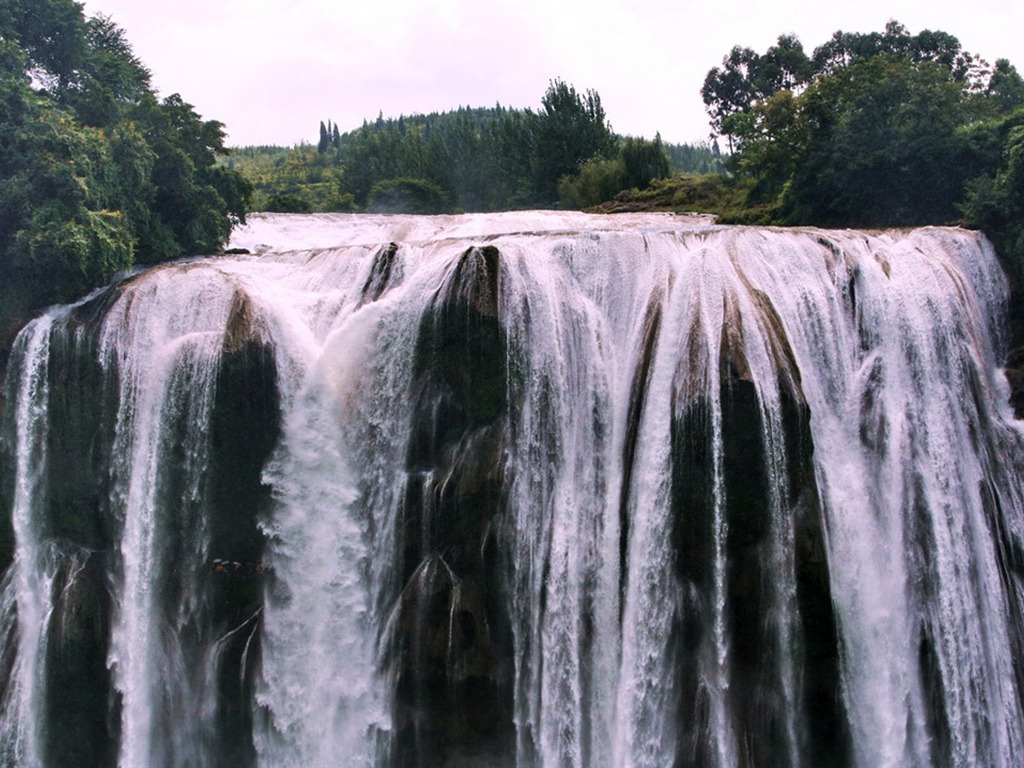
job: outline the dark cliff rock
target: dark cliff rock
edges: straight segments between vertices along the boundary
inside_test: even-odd
[[[851,766],[852,754],[840,686],[840,650],[824,540],[824,521],[814,477],[808,411],[795,369],[786,363],[788,345],[778,326],[771,330],[780,370],[781,438],[787,463],[780,476],[773,477],[762,408],[742,354],[736,323],[724,333],[721,360],[721,479],[724,498],[719,511],[726,536],[720,554],[716,554],[715,461],[713,404],[696,390],[681,393],[671,431],[673,464],[672,533],[679,590],[676,620],[668,650],[676,676],[677,767],[713,764],[716,746],[708,740],[710,695],[702,667],[714,653],[712,632],[716,597],[715,557],[724,559],[724,628],[728,639],[726,707],[747,765],[787,767],[795,754],[808,766]],[[795,574],[797,618],[787,647],[777,622],[786,616],[779,606],[779,548],[784,540],[792,541],[791,561],[783,565]],[[806,723],[804,743],[789,743],[783,658],[789,658],[803,687],[795,692],[795,715]],[[777,519],[772,520],[771,497],[782,490]],[[695,353],[693,376],[700,380],[702,363]]]
[[[119,701],[107,662],[114,599],[110,571],[117,558],[114,548],[122,523],[112,512],[111,456],[118,410],[117,370],[105,370],[100,360],[96,331],[99,317],[117,295],[113,290],[79,308],[51,333],[51,353],[49,365],[50,428],[46,437],[47,476],[40,536],[58,562],[51,597],[55,605],[48,628],[46,667],[48,671],[43,750],[48,765],[116,765],[120,724]]]
[[[51,330],[47,381],[49,389],[45,492],[36,496],[38,535],[47,571],[55,573],[50,596],[54,606],[46,628],[45,693],[39,729],[45,765],[115,766],[119,752],[120,704],[108,659],[114,613],[115,582],[123,578],[122,527],[117,501],[127,490],[115,487],[116,472],[111,464],[120,409],[119,390],[121,373],[116,361],[102,361],[98,343],[100,323],[121,292],[115,286],[75,309]],[[269,505],[269,492],[260,475],[278,435],[280,418],[274,353],[261,339],[240,296],[225,335],[216,375],[209,434],[200,437],[209,470],[201,487],[188,491],[186,437],[193,428],[186,405],[164,426],[158,505],[172,514],[155,522],[161,547],[147,566],[160,575],[156,606],[175,629],[187,664],[200,665],[204,654],[218,642],[214,729],[207,750],[223,764],[245,766],[255,762],[252,734],[252,689],[259,651],[260,578],[213,573],[208,563],[196,561],[197,530],[208,528],[210,552],[232,562],[259,563],[264,542],[256,521]],[[3,429],[3,526],[0,530],[0,566],[11,563],[13,476],[13,423],[8,412]],[[186,404],[193,389],[186,375],[168,384]],[[175,615],[184,603],[197,606],[190,616]]]
[[[265,540],[257,522],[267,516],[271,502],[270,488],[262,483],[262,471],[278,439],[281,427],[280,396],[277,387],[277,369],[273,349],[262,339],[243,294],[237,294],[225,337],[216,383],[211,425],[210,500],[204,519],[209,529],[209,552],[243,567],[227,573],[212,572],[207,582],[206,613],[197,618],[198,651],[215,643],[221,643],[217,680],[215,732],[209,736],[219,763],[243,767],[257,763],[252,737],[255,676],[259,667],[264,577],[257,568],[263,557]]]
[[[1005,365],[1005,374],[1010,387],[1010,403],[1017,419],[1024,419],[1024,346],[1016,346],[1008,356]],[[1020,336],[1024,336],[1024,332],[1014,336],[1014,341],[1019,343],[1024,341]]]
[[[420,325],[414,368],[415,391],[411,441],[407,459],[409,478],[400,520],[397,571],[400,576],[385,635],[387,672],[395,681],[395,744],[393,760],[395,766],[441,766],[496,764],[513,760],[515,732],[512,717],[513,660],[508,597],[498,536],[505,503],[503,488],[507,374],[507,334],[498,319],[501,265],[497,248],[466,250]]]

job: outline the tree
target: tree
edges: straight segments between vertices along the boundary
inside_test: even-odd
[[[963,82],[972,75],[978,73],[979,60],[974,56],[963,51],[959,40],[953,35],[940,31],[924,30],[917,35],[911,35],[903,25],[894,20],[888,22],[883,33],[845,33],[837,30],[829,41],[815,49],[813,56],[813,70],[815,74],[830,74],[864,60],[881,55],[893,55],[905,57],[915,63],[934,62],[943,66],[955,81]]]
[[[499,116],[490,126],[485,136],[493,160],[494,175],[488,205],[490,209],[517,208],[536,204],[535,184],[537,159],[536,152],[538,126],[541,119],[537,113],[527,110],[499,110]]]
[[[730,117],[744,113],[780,90],[796,90],[809,83],[814,70],[798,39],[791,35],[782,35],[763,57],[749,48],[734,47],[723,60],[722,69],[714,68],[707,73],[701,92],[702,98],[709,112],[713,133],[726,136],[731,150],[735,148],[733,142],[737,134],[730,130]]]
[[[882,33],[846,33],[838,30],[829,41],[818,47],[810,58],[806,56],[798,39],[791,35],[780,36],[776,44],[762,56],[748,48],[736,47],[723,59],[722,67],[708,71],[701,93],[715,134],[726,136],[731,150],[740,150],[745,137],[734,130],[744,122],[728,119],[735,115],[745,114],[763,104],[775,93],[788,90],[797,95],[815,79],[834,74],[877,56],[897,56],[916,64],[932,62],[943,67],[951,79],[969,90],[982,87],[984,65],[978,58],[963,51],[957,38],[947,33],[927,30],[913,36],[898,22],[890,21]]]
[[[243,220],[252,188],[237,172],[217,166],[217,158],[224,153],[222,124],[203,120],[176,94],[158,101],[150,86],[150,74],[134,54],[122,30],[105,17],[84,18],[81,5],[71,0],[6,0],[0,6],[0,228],[0,356],[17,325],[44,304],[73,299],[138,262],[149,263],[190,253],[212,252],[225,242],[233,225]]]
[[[957,217],[956,203],[962,198],[967,180],[967,144],[959,128],[968,121],[969,103],[960,85],[951,78],[949,70],[936,61],[915,62],[910,56],[886,54],[864,59],[819,79],[801,99],[801,140],[792,146],[790,173],[784,197],[784,209],[793,222],[848,226],[913,225],[948,222]]]
[[[85,56],[86,42],[85,19],[80,5],[72,0],[5,0],[3,11],[0,15],[0,38],[17,44],[25,56],[25,65],[30,73],[48,89],[68,87],[74,79],[74,74]]]
[[[446,195],[441,187],[425,179],[397,178],[382,180],[374,185],[368,196],[368,209],[373,213],[410,214],[437,214],[450,212],[450,206]]]
[[[330,135],[327,128],[321,120],[319,128],[319,139],[317,149],[318,154],[324,154],[330,145]]]
[[[797,41],[781,39],[771,56],[735,48],[721,68],[709,71],[703,94],[715,132],[727,136],[734,150],[729,164],[734,173],[751,180],[748,203],[772,206],[781,222],[827,225],[912,225],[955,221],[969,180],[991,165],[992,150],[982,148],[983,133],[970,134],[967,127],[993,118],[1021,99],[1022,82],[1008,62],[1001,62],[990,75],[980,60],[962,51],[959,41],[949,33],[926,30],[913,36],[898,22],[890,22],[882,33],[856,34],[837,32],[804,63]],[[788,64],[777,64],[784,52]]]
[[[613,158],[595,156],[583,163],[577,174],[570,176],[563,176],[558,182],[559,204],[562,209],[583,209],[609,200],[626,187],[624,183],[625,172],[621,156]]]
[[[659,133],[652,142],[643,138],[627,137],[619,142],[619,151],[612,157],[595,155],[583,163],[577,174],[563,177],[559,180],[558,187],[560,208],[584,208],[608,201],[625,189],[644,189],[657,179],[667,178],[670,174],[669,160]]]
[[[223,125],[216,120],[203,121],[190,105],[175,93],[160,102],[150,94],[130,112],[155,156],[151,175],[150,224],[139,235],[138,260],[148,264],[189,253],[209,253],[226,241],[235,223],[243,222],[251,186],[235,173],[215,166],[217,157],[225,153]]]
[[[133,254],[133,232],[124,214],[115,207],[125,193],[114,174],[118,165],[110,144],[98,129],[79,126],[68,113],[26,88],[18,74],[0,73],[0,102],[4,103],[6,118],[0,122],[0,211],[0,260],[6,288],[19,295],[17,303],[25,310],[56,301],[67,301],[131,265]],[[1,43],[7,50],[6,61],[13,59],[8,43]]]
[[[731,167],[738,175],[756,180],[750,191],[751,202],[760,203],[769,202],[780,194],[801,163],[809,140],[810,123],[803,107],[803,101],[790,90],[780,90],[745,111],[729,115],[723,122],[723,129],[736,139],[739,149],[731,158]]]
[[[997,247],[1018,290],[1024,286],[1024,106],[1011,114],[989,123],[973,126],[969,134],[973,145],[989,156],[988,168],[969,182],[962,208],[969,223],[984,230]],[[1024,311],[1023,307],[1018,307],[1017,312]]]
[[[556,78],[552,81],[542,99],[542,110],[536,136],[537,174],[537,193],[540,201],[554,201],[557,197],[557,183],[562,176],[575,174],[586,160],[596,156],[609,158],[615,151],[614,136],[606,119],[599,95],[591,89],[581,96],[574,87]]]
[[[619,155],[623,168],[622,188],[645,188],[653,179],[666,178],[670,175],[669,160],[659,133],[652,142],[642,138],[627,137],[621,144]]]
[[[995,64],[986,88],[985,93],[1001,114],[1008,114],[1020,107],[1024,106],[1024,81],[1013,65],[1006,59],[998,59]]]

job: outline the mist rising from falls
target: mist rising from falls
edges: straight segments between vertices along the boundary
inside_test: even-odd
[[[355,766],[1012,766],[1024,763],[1024,521],[1022,433],[1010,413],[997,354],[1007,289],[989,245],[977,234],[947,229],[876,233],[713,227],[705,220],[656,215],[609,217],[529,212],[455,217],[257,216],[232,242],[256,253],[158,267],[41,318],[22,331],[12,356],[2,441],[3,499],[17,546],[0,588],[0,764]]]

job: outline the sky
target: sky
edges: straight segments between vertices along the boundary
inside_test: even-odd
[[[965,49],[991,62],[1006,57],[1024,73],[1024,0],[851,0],[844,2],[785,0],[509,0],[84,0],[86,15],[103,14],[122,27],[137,56],[152,71],[152,83],[162,97],[178,93],[205,118],[224,122],[228,146],[317,142],[320,121],[333,120],[343,133],[375,118],[496,105],[537,109],[551,80],[560,78],[582,92],[593,88],[599,95],[614,132],[681,143],[708,141],[710,127],[699,92],[705,76],[736,44],[763,52],[783,33],[797,34],[808,53],[837,32],[878,32],[893,18],[915,33],[927,28],[955,34]]]

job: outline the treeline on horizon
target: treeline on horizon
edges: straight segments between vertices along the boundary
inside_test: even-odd
[[[613,132],[596,91],[578,92],[575,87],[556,78],[544,93],[539,111],[498,106],[487,108],[461,107],[454,111],[387,118],[381,115],[344,134],[330,121],[319,123],[319,142],[287,148],[272,146],[235,148],[225,165],[241,172],[254,186],[253,209],[282,212],[361,211],[423,214],[555,207],[580,208],[603,202],[623,190],[646,188],[652,180],[666,178],[674,173],[709,174],[725,172],[724,160],[717,145],[666,145],[657,134],[653,139],[618,136]]]

